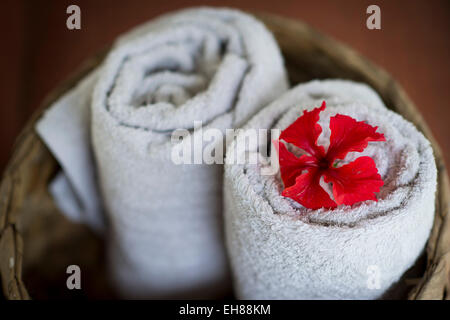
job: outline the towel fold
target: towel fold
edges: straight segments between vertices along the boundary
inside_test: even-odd
[[[431,146],[426,139],[413,125],[385,107],[376,93],[364,85],[347,81],[331,80],[312,82],[297,86],[262,110],[247,123],[244,128],[270,129],[277,128],[283,130],[302,114],[303,110],[318,107],[325,100],[328,107],[321,114],[319,122],[323,130],[318,143],[325,146],[330,137],[329,118],[337,113],[344,114],[378,127],[378,132],[384,133],[387,142],[370,143],[363,153],[350,153],[345,160],[352,161],[361,156],[371,156],[374,160],[385,184],[377,195],[378,201],[367,201],[348,206],[340,206],[333,210],[322,209],[316,210],[307,209],[296,202],[281,195],[283,186],[279,175],[263,175],[261,170],[270,165],[269,160],[262,156],[268,147],[266,142],[254,143],[241,152],[256,153],[260,160],[258,164],[239,164],[225,163],[225,223],[227,247],[231,262],[237,297],[247,299],[373,299],[381,297],[414,263],[424,248],[433,223],[436,185],[436,168]],[[238,137],[228,148],[227,157],[236,151]]]
[[[66,102],[69,108],[90,109],[90,133],[98,178],[92,180],[92,173],[81,179],[88,184],[93,180],[99,183],[107,221],[108,250],[112,277],[122,296],[130,298],[163,298],[167,297],[206,298],[221,296],[228,286],[228,271],[221,231],[222,191],[222,166],[201,164],[174,164],[171,158],[172,149],[171,134],[175,129],[183,129],[193,132],[195,122],[201,121],[204,128],[226,129],[241,125],[263,106],[287,90],[287,80],[281,55],[273,37],[261,23],[252,17],[239,11],[226,9],[199,8],[186,10],[163,16],[135,29],[119,39],[98,71],[98,76],[87,91],[78,89],[81,106],[75,101]],[[70,121],[67,113],[51,110],[38,126],[38,131],[50,147],[56,135],[61,139],[70,135],[62,130],[44,130],[52,127],[52,113],[64,113],[64,121]],[[77,157],[69,143],[83,146],[83,151],[90,142],[83,139],[72,139],[61,153]],[[70,183],[79,196],[83,185],[70,182],[70,166],[63,166]],[[81,177],[87,173],[78,171]]]

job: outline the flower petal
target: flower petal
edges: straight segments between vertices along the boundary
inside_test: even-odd
[[[307,208],[313,209],[326,208],[332,208],[336,207],[336,203],[332,200],[328,194],[320,185],[320,181],[322,174],[322,170],[315,168],[309,168],[307,172],[300,175],[295,179],[295,184],[290,187],[283,190],[282,195],[290,198],[298,202],[302,205]]]
[[[319,113],[325,109],[326,105],[324,100],[321,106],[310,111],[304,111],[302,116],[301,116],[282,132],[279,138],[300,148],[307,152],[312,156],[315,156],[316,158],[323,157],[325,153],[323,146],[317,146],[317,140],[322,130],[321,126],[317,123],[319,119]]]
[[[302,171],[312,166],[316,166],[316,158],[310,156],[304,155],[297,157],[293,154],[286,148],[285,144],[279,141],[274,141],[274,144],[277,151],[278,152],[281,175],[285,188],[287,188],[295,184],[295,180],[297,176],[301,175]]]
[[[367,146],[369,141],[385,141],[384,134],[376,132],[377,128],[365,123],[362,121],[358,121],[346,115],[338,114],[330,118],[330,130],[331,128],[330,144],[327,153],[327,159],[332,163],[337,159],[344,159],[349,152],[362,152]]]
[[[335,200],[338,205],[344,204],[347,205],[351,205],[357,202],[369,200],[378,201],[375,196],[375,192],[379,192],[384,183],[379,174],[374,161],[372,158],[366,156],[358,158],[354,161],[348,164],[338,168],[329,168],[324,174],[324,178],[325,182],[333,182],[333,195]]]

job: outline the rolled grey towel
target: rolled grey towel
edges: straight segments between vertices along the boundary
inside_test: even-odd
[[[118,40],[94,78],[92,86],[82,85],[77,89],[80,96],[93,93],[86,103],[90,111],[90,128],[99,184],[108,222],[107,226],[109,261],[113,280],[123,297],[139,298],[166,297],[209,298],[221,295],[228,286],[228,269],[222,237],[221,219],[222,207],[222,165],[174,164],[171,158],[172,149],[171,134],[176,129],[193,130],[195,121],[202,121],[203,127],[223,130],[241,125],[263,106],[288,89],[287,78],[280,52],[273,37],[263,24],[247,14],[235,10],[225,9],[199,8],[185,10],[163,16],[135,29]],[[61,132],[55,135],[69,135]]]
[[[242,151],[248,155],[256,153],[260,159],[259,164],[237,164],[230,162],[225,164],[225,221],[227,246],[232,268],[237,296],[244,299],[373,299],[381,297],[414,263],[424,248],[433,223],[436,185],[436,168],[431,146],[422,134],[410,123],[397,114],[385,108],[379,97],[367,86],[346,81],[315,81],[295,87],[255,115],[243,128],[285,129],[306,110],[320,106],[325,99],[327,107],[321,114],[319,122],[323,130],[318,143],[325,146],[331,133],[328,126],[330,117],[338,113],[346,115],[378,127],[378,132],[384,133],[387,142],[370,143],[363,153],[350,153],[345,160],[351,161],[361,156],[371,156],[374,160],[385,184],[377,195],[378,201],[367,201],[348,206],[339,206],[333,210],[324,209],[314,210],[306,208],[291,199],[281,196],[283,186],[279,175],[263,175],[261,170],[271,163],[260,155],[267,147],[267,142],[252,144]],[[227,158],[233,155],[239,136],[227,150]]]

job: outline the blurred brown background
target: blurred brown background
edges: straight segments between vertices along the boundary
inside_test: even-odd
[[[0,108],[0,168],[2,172],[9,157],[14,140],[26,121],[40,105],[44,97],[86,59],[112,42],[117,35],[136,25],[167,11],[195,5],[228,6],[248,10],[265,11],[297,19],[301,19],[325,33],[349,45],[388,71],[395,77],[418,106],[444,151],[447,162],[450,165],[450,111],[449,107],[450,95],[449,85],[450,47],[449,35],[450,25],[450,0],[444,0],[344,0],[309,0],[301,1],[273,0],[230,0],[226,1],[138,0],[117,1],[109,0],[7,0],[1,2],[2,18],[0,22],[2,44],[0,90],[2,102]],[[381,7],[381,30],[367,30],[366,25],[366,7],[372,3]],[[81,30],[67,30],[66,25],[66,9],[71,3],[81,7]]]

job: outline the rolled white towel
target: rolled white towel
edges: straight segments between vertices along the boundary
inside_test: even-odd
[[[88,184],[98,181],[108,223],[107,228],[109,258],[112,278],[123,297],[138,298],[166,297],[205,298],[220,296],[229,285],[227,264],[222,237],[222,165],[174,164],[171,158],[172,149],[171,134],[176,129],[193,130],[195,121],[202,121],[203,127],[223,130],[241,125],[263,106],[287,90],[288,84],[281,54],[273,37],[263,24],[252,17],[239,11],[227,9],[196,8],[165,15],[133,30],[119,39],[96,74],[94,80],[74,89],[80,98],[88,95],[90,99],[80,99],[90,111],[90,132],[98,180],[86,175],[82,180]],[[62,158],[76,158],[72,144],[84,139],[68,139]],[[59,114],[69,122],[67,110],[77,103],[72,99]],[[53,140],[71,136],[70,132],[52,131]],[[56,119],[51,109],[39,127],[49,127],[49,118]],[[66,177],[85,175],[79,168],[76,173]],[[51,147],[52,139],[45,134],[44,138]],[[83,141],[83,150],[87,153],[88,141]],[[77,189],[83,189],[83,183],[72,184]],[[64,179],[60,179],[58,185],[64,185]],[[67,185],[60,194],[68,190]]]
[[[243,151],[250,155],[256,153],[260,160],[258,164],[241,164],[225,163],[225,222],[227,247],[231,262],[237,297],[246,299],[377,299],[389,289],[416,260],[422,251],[431,230],[434,214],[434,202],[436,187],[436,168],[430,144],[414,126],[399,115],[387,109],[375,93],[367,86],[347,81],[332,80],[328,81],[315,81],[295,87],[255,115],[243,128],[271,129],[276,128],[283,130],[296,120],[303,112],[319,106],[325,100],[328,108],[321,112],[319,123],[323,131],[318,141],[318,145],[326,145],[330,135],[329,118],[337,113],[346,115],[378,127],[378,131],[384,134],[387,141],[370,143],[363,153],[348,153],[346,161],[352,161],[361,156],[371,156],[385,184],[377,195],[378,201],[367,201],[348,206],[342,205],[334,209],[309,209],[290,199],[281,196],[283,185],[279,175],[263,175],[261,169],[271,164],[260,155],[267,149],[267,143],[253,144]],[[226,158],[231,157],[236,150],[237,138],[229,147]]]

